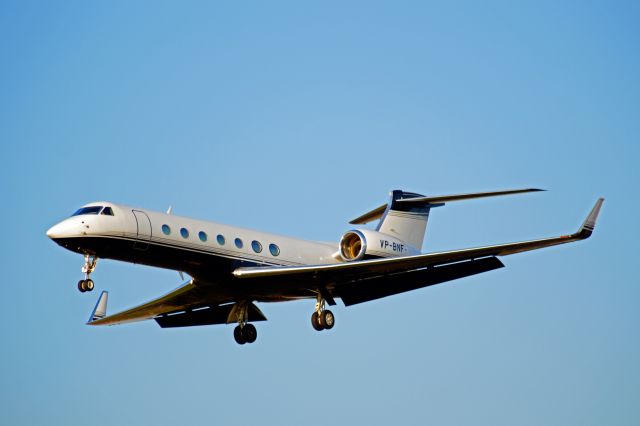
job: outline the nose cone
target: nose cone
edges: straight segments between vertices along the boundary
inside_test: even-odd
[[[65,220],[51,227],[46,233],[49,238],[53,240],[75,236],[77,233],[77,227],[74,222],[69,220]]]
[[[47,230],[46,234],[50,239],[54,239],[61,234],[61,225],[60,223],[53,226],[48,230]]]

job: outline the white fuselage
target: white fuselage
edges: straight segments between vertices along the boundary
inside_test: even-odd
[[[188,252],[240,261],[244,264],[253,263],[257,265],[306,265],[336,263],[337,244],[312,242],[263,232],[138,208],[106,202],[89,203],[83,208],[99,206],[110,207],[114,215],[96,214],[85,214],[75,215],[55,225],[47,232],[48,236],[67,248],[74,251],[127,261],[174,269],[176,263],[168,257],[164,263],[161,256],[150,261],[144,261],[146,256],[141,255],[151,247],[172,249],[172,253]],[[115,255],[111,252],[117,244],[133,247],[129,254]],[[110,249],[103,253],[99,252],[103,246]]]

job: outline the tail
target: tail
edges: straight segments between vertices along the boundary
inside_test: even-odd
[[[446,202],[513,194],[542,191],[541,189],[529,188],[524,189],[488,192],[463,194],[427,197],[419,194],[397,190],[392,191],[390,202],[379,207],[351,221],[350,224],[364,224],[380,218],[380,220],[376,230],[404,241],[416,248],[420,249],[423,243],[430,209],[436,207],[444,206]]]

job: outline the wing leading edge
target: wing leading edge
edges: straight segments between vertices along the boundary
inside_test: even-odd
[[[388,258],[333,264],[292,267],[240,267],[233,272],[234,276],[240,279],[248,279],[285,277],[289,280],[307,282],[321,280],[327,282],[343,282],[349,280],[364,279],[382,275],[418,270],[424,268],[486,257],[503,256],[582,240],[591,236],[604,199],[599,198],[579,230],[572,234],[548,238],[466,249],[432,253],[396,258]]]

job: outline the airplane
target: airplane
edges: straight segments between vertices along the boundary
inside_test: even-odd
[[[108,291],[102,291],[87,323],[92,326],[113,325],[151,319],[164,328],[219,324],[237,324],[233,333],[237,344],[254,343],[258,332],[252,323],[267,320],[255,303],[316,299],[310,325],[317,331],[332,329],[336,319],[326,305],[335,306],[337,298],[349,306],[505,267],[499,257],[586,239],[591,236],[604,199],[600,197],[578,231],[569,235],[496,245],[428,253],[421,252],[430,210],[450,202],[471,199],[543,191],[535,188],[522,189],[437,196],[429,196],[398,190],[391,191],[389,201],[351,221],[356,226],[379,220],[375,229],[357,228],[345,232],[338,243],[314,242],[174,215],[169,210],[165,213],[107,202],[96,202],[84,205],[70,217],[51,227],[46,235],[60,246],[84,256],[83,278],[76,285],[81,292],[93,291],[95,285],[91,277],[99,258],[110,259],[168,269],[188,274],[190,279],[171,292],[141,305],[112,315],[107,315]]]

